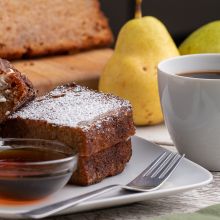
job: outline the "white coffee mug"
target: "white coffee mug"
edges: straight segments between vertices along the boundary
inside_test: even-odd
[[[194,55],[188,55],[171,58],[161,62],[158,66],[158,78],[160,99],[163,112],[165,123],[175,145],[180,153],[185,153],[186,157],[213,171],[220,171],[220,79],[213,79],[195,78],[180,76],[177,74],[185,73],[213,71],[220,72],[220,54],[198,54]]]

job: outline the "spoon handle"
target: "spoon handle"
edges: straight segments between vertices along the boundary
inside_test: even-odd
[[[34,209],[25,213],[23,213],[19,214],[23,217],[37,219],[43,218],[54,214],[70,207],[72,207],[80,203],[95,197],[100,195],[117,188],[120,188],[120,185],[110,185],[94,191],[72,198],[59,202],[46,206],[40,208]]]

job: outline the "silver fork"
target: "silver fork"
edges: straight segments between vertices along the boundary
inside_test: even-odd
[[[159,188],[168,178],[179,164],[181,160],[185,155],[181,155],[170,152],[164,152],[158,157],[140,174],[133,180],[126,185],[113,185],[107,186],[97,190],[72,198],[59,202],[46,206],[29,211],[24,213],[20,213],[17,217],[28,218],[38,219],[42,218],[47,217],[63,210],[74,206],[85,201],[117,188],[121,188],[127,190],[139,192],[147,192],[155,190]]]

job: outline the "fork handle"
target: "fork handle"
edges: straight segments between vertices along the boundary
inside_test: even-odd
[[[91,191],[93,192],[86,193],[76,197],[72,198],[59,202],[49,205],[45,206],[40,208],[34,209],[25,213],[21,213],[22,217],[32,218],[37,219],[46,217],[54,214],[70,207],[72,207],[78,204],[95,197],[110,191],[114,189],[120,188],[120,185],[110,185],[97,190]]]

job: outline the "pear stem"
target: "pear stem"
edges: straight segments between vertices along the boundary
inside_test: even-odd
[[[135,18],[141,18],[142,16],[142,9],[141,4],[142,6],[142,0],[136,0],[136,5],[135,14]]]

